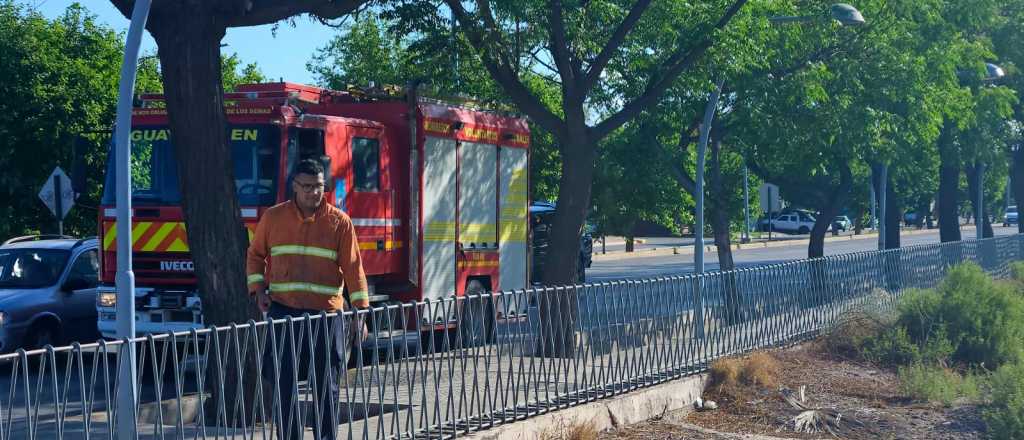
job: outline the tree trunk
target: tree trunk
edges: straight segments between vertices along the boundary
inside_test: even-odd
[[[823,256],[824,240],[829,227],[832,223],[832,219],[838,214],[842,207],[835,203],[830,203],[819,212],[814,225],[811,231],[808,250],[808,258],[818,258]]]
[[[886,212],[885,219],[886,225],[885,248],[890,249],[900,248],[901,224],[901,217],[902,208],[897,199],[891,180],[887,185],[886,194]]]
[[[580,142],[563,146],[562,163],[563,172],[560,179],[556,212],[552,224],[550,241],[551,249],[547,257],[543,275],[544,283],[550,285],[571,284],[576,278],[576,262],[579,253],[581,228],[584,223],[589,208],[596,147],[588,143]]]
[[[864,215],[864,210],[860,210],[855,213],[854,228],[854,235],[861,235],[864,227],[863,223],[861,219]]]
[[[827,231],[833,220],[839,213],[849,194],[852,183],[852,173],[847,162],[836,163],[840,176],[840,181],[831,194],[826,200],[822,200],[825,205],[818,207],[819,211],[813,229],[812,227],[808,248],[808,258],[818,258],[824,256],[824,239]]]
[[[709,189],[712,197],[708,198],[711,211],[711,225],[718,256],[719,270],[724,271],[732,270],[735,266],[731,250],[730,221],[725,199],[726,195],[723,187],[720,157],[720,153],[722,141],[717,135],[711,144],[711,159],[709,166],[711,175]]]
[[[979,177],[976,166],[969,166],[964,169],[967,176],[970,203],[975,220],[981,218],[980,222],[975,222],[976,227],[980,224],[982,230],[983,238],[989,238],[994,236],[994,232],[992,228],[991,222],[987,214],[988,210],[986,206],[993,201],[986,198],[989,203],[986,203],[983,199],[982,208],[982,212],[978,213],[977,197],[979,185],[983,185],[983,182],[979,182]]]
[[[961,241],[959,218],[959,203],[958,199],[960,167],[959,158],[952,140],[952,123],[947,121],[941,132],[939,140],[940,174],[939,181],[938,211],[941,242]]]
[[[731,249],[730,220],[726,202],[727,196],[722,184],[722,174],[720,157],[722,141],[720,135],[715,135],[711,144],[711,159],[709,163],[710,179],[709,192],[712,196],[708,198],[710,211],[710,224],[717,251],[719,270],[725,272],[724,278],[725,312],[725,322],[730,325],[738,324],[744,320],[739,288],[737,284],[736,275],[733,271],[735,265]]]
[[[248,244],[247,232],[241,219],[233,173],[232,158],[226,132],[227,122],[223,106],[219,47],[224,27],[196,25],[196,19],[183,17],[174,28],[164,32],[156,32],[165,83],[165,92],[182,196],[182,205],[191,255],[195,263],[199,289],[203,302],[203,314],[206,324],[244,323],[249,319],[260,319],[260,313],[246,293],[245,274],[245,255]]]
[[[589,206],[596,148],[585,140],[585,130],[581,129],[576,142],[563,145],[562,168],[556,212],[552,223],[549,252],[543,270],[543,282],[548,285],[569,285],[575,283],[580,246],[581,227],[584,223]],[[541,324],[544,330],[540,343],[540,356],[570,358],[575,356],[578,336],[576,332],[576,324],[579,312],[575,288],[556,291],[550,291],[540,295],[538,303]]]
[[[182,197],[182,204],[191,256],[195,265],[205,325],[222,325],[262,318],[246,291],[244,262],[247,245],[247,233],[241,221],[226,130],[226,117],[223,106],[219,45],[226,28],[213,20],[196,19],[205,12],[189,10],[174,15],[166,14],[151,22],[163,69],[164,87]],[[213,413],[206,419],[208,423],[236,425],[243,424],[245,402],[253,402],[251,391],[258,380],[254,368],[245,368],[241,378],[232,373],[241,360],[228,356],[224,362],[224,384],[211,383],[210,409],[225,408],[227,413]],[[236,392],[244,382],[246,392],[241,399],[236,399]],[[222,384],[227,395],[218,395]],[[218,382],[217,375],[212,375],[213,382]],[[259,361],[255,357],[245,362]]]

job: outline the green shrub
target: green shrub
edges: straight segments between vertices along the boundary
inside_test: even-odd
[[[972,400],[976,400],[981,396],[977,378],[970,374],[963,376],[956,372],[939,366],[918,363],[905,367],[899,367],[898,372],[901,390],[907,395],[918,400],[941,403],[947,406],[951,405],[955,400],[961,397]]]
[[[1009,266],[1010,272],[1010,279],[1020,285],[1024,285],[1024,261],[1011,262]]]
[[[888,328],[875,338],[864,342],[862,351],[865,358],[877,364],[891,366],[907,365],[920,362],[921,358],[920,348],[910,339],[905,328],[898,326]]]
[[[980,366],[992,368],[1022,360],[1024,352],[1024,299],[1010,283],[996,283],[975,264],[966,263],[953,268],[935,291],[911,291],[904,295],[899,308],[898,327],[904,329],[911,342],[918,347],[918,357],[914,360],[933,361],[950,358],[954,361],[971,367]]]
[[[899,303],[898,309],[899,315],[897,324],[906,329],[909,336],[915,341],[925,341],[941,324],[940,312],[942,303],[942,295],[936,290],[911,289],[904,293]]]
[[[992,368],[1021,360],[1024,344],[1024,299],[1008,284],[995,282],[973,263],[968,263],[953,268],[938,290],[942,293],[941,315],[950,339],[956,348],[953,359],[970,365],[982,365]]]
[[[1014,439],[1024,438],[1024,364],[1017,363],[1001,367],[991,378],[992,401],[988,408],[983,412],[983,417],[988,427],[991,438]]]
[[[952,342],[947,335],[944,325],[938,325],[922,344],[920,350],[922,362],[945,365],[950,360],[956,349]]]

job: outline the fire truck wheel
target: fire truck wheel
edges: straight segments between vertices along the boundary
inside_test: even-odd
[[[464,348],[480,346],[485,344],[494,342],[494,318],[493,307],[485,296],[465,300],[461,312],[460,327],[456,333],[458,340],[456,346]],[[469,280],[465,292],[465,296],[481,295],[487,292],[485,285],[479,280]]]

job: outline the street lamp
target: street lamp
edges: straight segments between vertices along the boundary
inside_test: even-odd
[[[698,146],[696,177],[696,219],[694,253],[694,272],[699,273],[704,273],[704,260],[703,256],[704,240],[703,234],[704,228],[703,193],[705,154],[712,124],[724,83],[724,79],[720,79],[707,105],[703,122],[700,127],[700,134]],[[767,19],[773,23],[778,24],[800,23],[817,21],[824,18],[834,20],[845,26],[853,26],[865,24],[865,20],[860,12],[852,6],[844,3],[838,3],[832,5],[827,16],[816,15],[800,16],[774,16]],[[745,223],[744,228],[749,239],[749,222],[748,181],[746,177],[746,163],[745,168],[744,181],[745,203]],[[771,220],[769,215],[769,226]]]
[[[975,214],[976,236],[977,241],[983,239],[984,229],[983,230],[984,218],[984,185],[983,181],[984,165],[980,160],[976,164],[976,169],[977,189]],[[986,76],[981,79],[982,83],[994,83],[1005,76],[1004,70],[998,65],[991,63],[986,63]]]
[[[865,20],[859,10],[849,4],[841,3],[836,3],[831,6],[829,12],[829,18],[838,21],[841,25],[848,26],[856,26],[865,24]],[[822,16],[814,15],[806,16],[777,16],[769,17],[769,21],[776,24],[810,22],[820,20]]]

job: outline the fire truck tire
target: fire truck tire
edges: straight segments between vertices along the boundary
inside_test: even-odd
[[[465,300],[461,311],[460,328],[456,331],[457,339],[456,347],[466,348],[479,346],[494,342],[495,336],[494,332],[495,324],[494,319],[493,306],[487,298],[482,296]],[[487,289],[481,280],[472,279],[468,281],[465,292],[466,296],[486,294]]]

